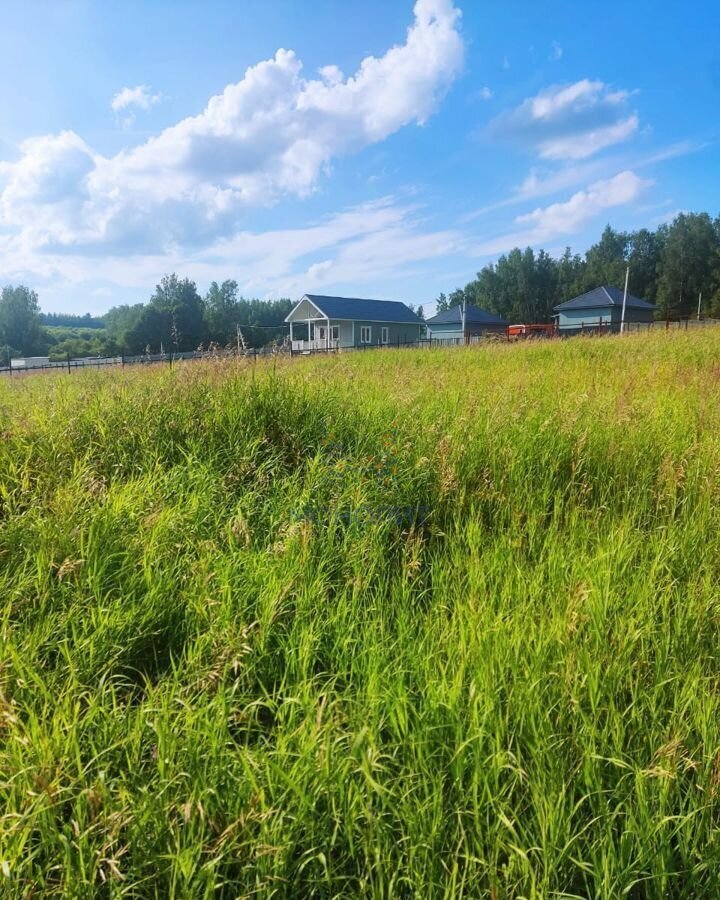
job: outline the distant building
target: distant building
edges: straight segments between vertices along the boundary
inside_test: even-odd
[[[554,307],[558,327],[561,332],[570,332],[587,329],[607,328],[616,332],[620,328],[623,302],[623,290],[609,286],[601,286],[573,299],[564,302]],[[647,301],[627,293],[625,323],[649,323],[653,321],[655,306]]]
[[[487,333],[505,333],[509,323],[501,317],[475,306],[467,305],[465,312],[465,328],[463,337],[463,306],[455,306],[428,319],[426,323],[430,337],[434,340],[443,340],[454,343],[463,343],[473,336],[477,336]]]
[[[49,357],[26,357],[22,358],[11,359],[10,364],[11,368],[34,368],[49,365],[50,362]]]
[[[425,323],[403,302],[305,294],[284,320],[290,325],[290,338],[293,350],[299,352],[318,350],[405,344],[417,342],[424,334]],[[303,333],[302,339],[297,338],[298,329]]]

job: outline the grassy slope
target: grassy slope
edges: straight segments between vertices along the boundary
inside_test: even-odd
[[[0,810],[0,891],[78,896],[447,896],[716,897],[720,771],[720,536],[720,354],[716,332],[699,335],[659,335],[453,351],[386,351],[265,366],[190,364],[168,370],[88,372],[0,381]],[[417,506],[430,510],[424,523],[409,524]]]

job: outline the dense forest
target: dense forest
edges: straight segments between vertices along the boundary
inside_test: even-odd
[[[545,251],[517,248],[482,268],[475,279],[448,295],[441,294],[437,301],[438,312],[466,302],[500,314],[512,322],[549,322],[554,306],[600,285],[624,286],[626,267],[630,267],[629,292],[656,305],[656,318],[661,319],[677,319],[697,314],[698,300],[702,293],[702,315],[720,317],[720,215],[713,220],[707,213],[696,214],[679,214],[673,221],[654,230],[642,229],[632,232],[620,232],[607,225],[600,239],[581,256],[567,248],[560,258],[554,258]]]
[[[680,214],[655,230],[620,232],[607,225],[599,241],[582,256],[567,249],[558,259],[543,250],[517,248],[484,267],[469,284],[437,299],[438,311],[467,302],[498,313],[513,322],[548,322],[555,305],[602,284],[623,287],[626,267],[630,267],[629,292],[656,304],[656,316],[660,319],[675,319],[696,315],[700,296],[702,316],[720,318],[720,219],[703,214]],[[102,317],[41,313],[37,293],[25,286],[5,287],[0,295],[0,365],[5,365],[13,355],[49,355],[54,358],[165,351],[180,352],[214,344],[222,347],[239,343],[259,347],[284,338],[288,331],[282,322],[292,307],[291,299],[265,301],[240,297],[236,281],[213,282],[203,297],[193,281],[173,274],[164,277],[147,303],[115,306]]]

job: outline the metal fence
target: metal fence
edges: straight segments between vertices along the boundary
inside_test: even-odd
[[[370,350],[380,350],[410,348],[424,348],[437,347],[443,345],[460,344],[460,339],[445,339],[427,338],[414,341],[402,341],[398,339],[393,342],[370,344],[360,344],[352,346],[327,346],[311,347],[300,349],[291,349],[290,356],[308,356],[318,354],[328,354],[352,352],[364,352]]]
[[[720,324],[720,319],[709,318],[699,319],[686,318],[673,320],[657,320],[650,322],[626,322],[624,326],[624,333],[634,333],[655,331],[687,330]],[[582,322],[575,326],[564,326],[559,331],[560,336],[571,336],[579,334],[621,334],[621,323],[617,322],[610,323],[606,322],[592,322],[586,323]]]
[[[186,352],[133,355],[125,355],[102,357],[93,357],[55,361],[39,364],[0,367],[0,375],[16,376],[45,371],[65,371],[71,374],[75,370],[110,366],[123,367],[128,366],[162,364],[170,366],[179,361],[225,359],[254,359],[280,355],[288,355],[289,351],[285,348],[268,346],[261,348],[253,348],[237,351],[190,351]]]

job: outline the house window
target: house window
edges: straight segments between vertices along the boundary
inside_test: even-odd
[[[315,333],[314,337],[320,342],[327,342],[329,336],[330,341],[339,341],[339,326],[336,325],[328,327],[324,325],[314,326]]]
[[[381,328],[381,344],[388,344],[389,338],[389,329],[386,325]]]
[[[361,326],[360,333],[360,344],[370,344],[372,339],[372,331],[371,326]]]

